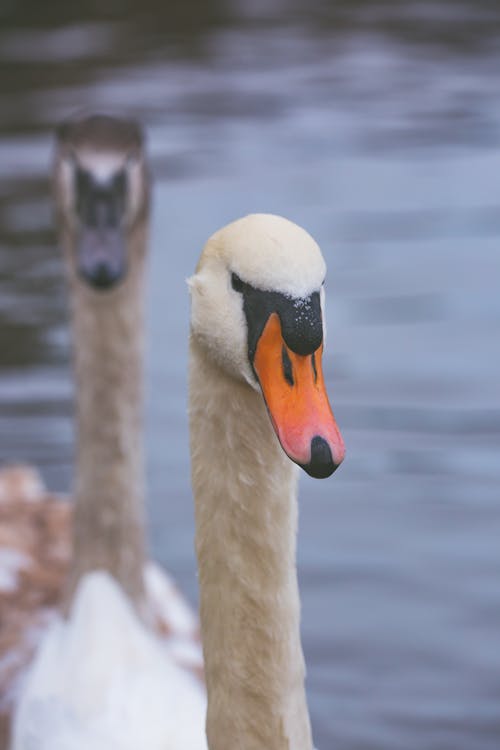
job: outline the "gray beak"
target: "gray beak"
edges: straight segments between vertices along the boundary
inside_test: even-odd
[[[122,280],[126,273],[127,268],[126,259],[126,245],[123,228],[119,227],[83,227],[81,231],[78,246],[78,272],[81,278],[95,288],[103,290],[110,289]]]
[[[113,288],[125,277],[127,270],[127,246],[124,219],[126,199],[126,176],[123,170],[119,172],[105,184],[99,183],[90,172],[78,167],[75,175],[76,209],[79,220],[79,227],[76,251],[76,267],[80,278],[94,288],[100,290],[107,290]]]

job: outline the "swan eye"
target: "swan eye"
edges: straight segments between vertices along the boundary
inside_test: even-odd
[[[231,277],[231,281],[232,287],[234,290],[240,293],[243,292],[244,287],[244,283],[240,278],[238,275],[233,272]]]

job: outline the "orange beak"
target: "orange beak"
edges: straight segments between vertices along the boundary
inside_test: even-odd
[[[325,388],[322,371],[322,357],[323,343],[314,353],[302,356],[297,354],[288,348],[283,338],[280,319],[277,313],[271,313],[258,342],[254,359],[254,366],[275,431],[283,449],[290,458],[312,476],[319,478],[330,476],[344,459],[345,449],[343,440],[333,415]]]

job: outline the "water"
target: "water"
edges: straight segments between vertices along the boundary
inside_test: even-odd
[[[196,589],[186,418],[186,378],[188,302],[185,284],[207,236],[224,223],[253,210],[282,213],[307,227],[319,241],[328,263],[327,297],[328,345],[324,367],[336,414],[349,450],[344,466],[329,482],[301,479],[299,558],[308,690],[316,745],[324,750],[500,750],[500,553],[499,549],[500,325],[500,104],[498,98],[500,9],[489,2],[345,2],[336,4],[263,2],[197,3],[174,10],[152,0],[128,1],[128,12],[111,3],[104,10],[82,0],[78,17],[68,3],[1,5],[0,29],[0,458],[24,459],[38,464],[51,488],[67,492],[72,480],[72,398],[65,292],[53,227],[47,177],[53,124],[77,108],[120,108],[141,117],[147,128],[156,184],[149,286],[147,450],[152,549],[195,603]]]

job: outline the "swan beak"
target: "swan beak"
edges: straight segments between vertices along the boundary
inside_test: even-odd
[[[76,268],[81,279],[97,290],[107,290],[115,286],[125,277],[127,270],[127,253],[126,230],[124,224],[127,189],[126,174],[124,169],[119,171],[103,184],[92,172],[76,164],[75,171],[75,206],[79,221],[76,250]]]
[[[126,241],[123,229],[119,227],[105,227],[91,228],[86,226],[81,229],[78,246],[78,272],[81,278],[91,286],[100,290],[106,290],[113,287],[122,280],[126,273]]]
[[[322,357],[323,343],[314,353],[302,356],[288,348],[283,338],[280,319],[277,313],[271,313],[258,342],[253,363],[275,431],[283,449],[289,457],[310,475],[317,478],[329,477],[342,462],[345,454],[344,443],[331,409],[324,383],[322,371]]]

